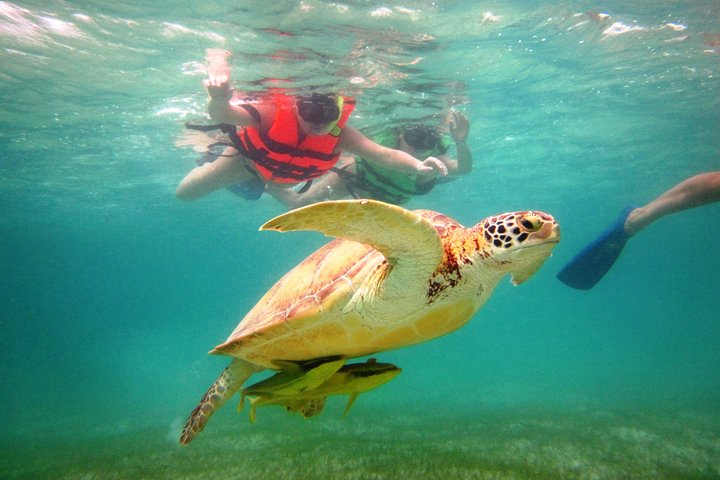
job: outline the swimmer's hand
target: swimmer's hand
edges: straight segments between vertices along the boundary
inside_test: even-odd
[[[215,101],[220,101],[227,102],[232,98],[233,90],[229,82],[229,77],[223,75],[218,76],[212,76],[205,80],[204,84],[210,98]]]
[[[469,130],[469,120],[460,112],[453,110],[450,114],[448,120],[450,134],[455,142],[465,142],[468,136]]]
[[[234,115],[230,101],[233,95],[233,91],[230,85],[228,76],[224,75],[219,75],[215,76],[210,76],[204,83],[208,93],[209,97],[207,105],[207,110],[210,118],[217,122],[238,125],[245,125],[246,123],[244,119]]]
[[[417,165],[417,172],[419,176],[433,178],[439,176],[446,176],[448,173],[448,169],[444,162],[435,157],[426,157],[426,159]]]

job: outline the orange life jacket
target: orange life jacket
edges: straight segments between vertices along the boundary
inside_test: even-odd
[[[336,126],[330,133],[322,135],[307,135],[302,131],[293,107],[295,99],[286,95],[278,94],[272,96],[275,106],[275,114],[270,130],[264,131],[260,128],[261,120],[259,112],[249,104],[242,105],[253,116],[258,126],[239,127],[230,137],[241,155],[253,161],[257,170],[264,180],[280,183],[295,183],[319,177],[335,165],[339,158],[339,153],[334,153],[340,135],[355,105],[355,99],[344,97],[342,111]]]

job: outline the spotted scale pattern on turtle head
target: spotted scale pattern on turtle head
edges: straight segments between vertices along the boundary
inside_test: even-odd
[[[550,255],[551,251],[560,240],[560,230],[554,218],[547,213],[536,211],[520,211],[507,213],[490,217],[480,222],[476,227],[478,236],[481,235],[486,244],[484,250],[493,261],[505,271],[512,274],[514,283],[519,284],[531,276]]]
[[[555,223],[554,218],[548,214],[542,212],[528,211],[521,212],[512,212],[490,217],[486,219],[481,223],[485,240],[494,247],[501,249],[509,249],[513,247],[521,245],[532,237],[545,239],[551,229],[546,229],[543,233],[543,227],[547,224],[554,227]]]

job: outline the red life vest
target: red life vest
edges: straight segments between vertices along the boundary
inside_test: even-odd
[[[234,145],[243,156],[253,161],[257,170],[264,180],[280,183],[295,183],[319,177],[335,165],[339,158],[339,153],[333,153],[339,140],[339,136],[355,106],[355,100],[344,96],[342,112],[336,126],[326,135],[307,135],[301,129],[294,108],[294,99],[286,95],[272,95],[275,106],[275,115],[270,129],[266,132],[255,126],[238,128],[235,133],[230,135]],[[249,104],[242,105],[253,117],[258,125],[262,123],[259,112]]]

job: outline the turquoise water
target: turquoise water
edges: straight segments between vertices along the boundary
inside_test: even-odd
[[[1,405],[0,478],[29,478],[446,478],[447,471],[459,478],[717,478],[720,474],[720,258],[716,251],[720,205],[711,205],[661,219],[631,240],[619,262],[598,286],[587,293],[571,290],[554,279],[558,270],[629,203],[643,204],[688,176],[720,167],[720,11],[717,2],[480,2],[411,2],[402,7],[371,1],[336,3],[309,1],[257,6],[224,2],[160,2],[111,7],[99,2],[0,2],[0,195]],[[469,142],[475,160],[473,172],[412,201],[407,207],[439,210],[468,225],[505,210],[536,209],[552,213],[562,225],[563,239],[546,265],[528,282],[516,288],[503,281],[485,307],[462,330],[427,344],[377,355],[405,370],[395,381],[360,398],[347,419],[341,419],[343,401],[335,398],[320,418],[304,421],[268,407],[253,426],[228,405],[189,448],[176,445],[182,422],[227,361],[205,353],[227,337],[242,316],[281,275],[325,241],[319,234],[258,232],[256,227],[284,210],[269,196],[249,204],[223,191],[193,203],[181,203],[172,192],[199,154],[173,145],[186,121],[204,114],[204,60],[206,48],[228,49],[236,87],[255,92],[280,81],[291,87],[321,86],[351,92],[360,102],[350,124],[362,129],[375,129],[409,119],[428,119],[452,105],[472,121]]]

